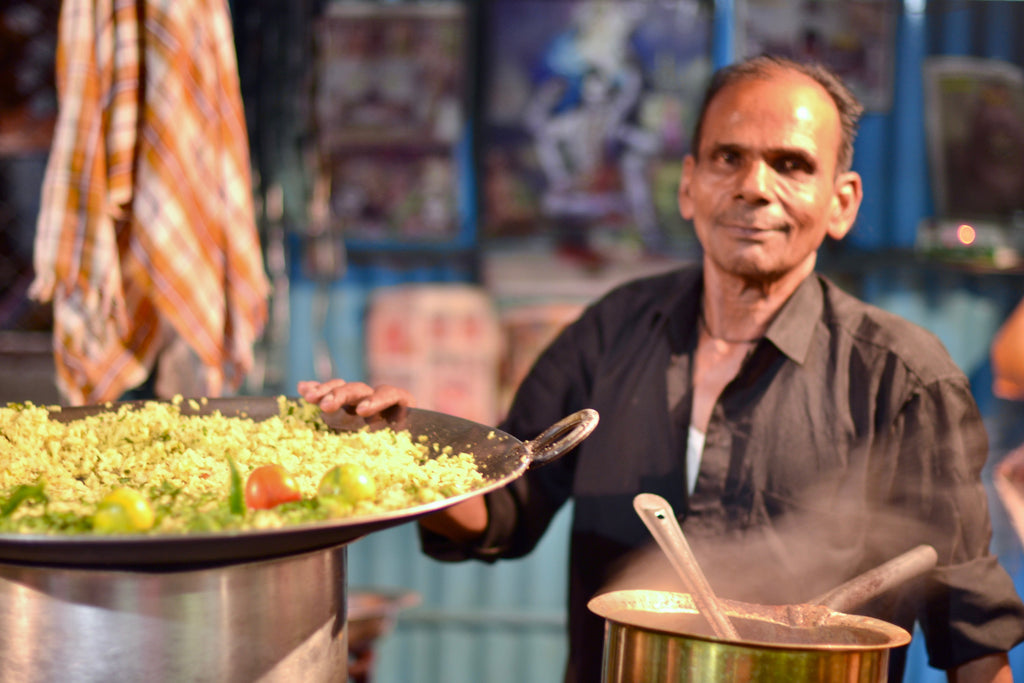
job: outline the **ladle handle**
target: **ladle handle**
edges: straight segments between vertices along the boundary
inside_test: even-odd
[[[739,641],[740,637],[719,604],[684,535],[672,508],[667,501],[655,494],[641,493],[634,497],[634,508],[657,541],[679,575],[693,598],[700,613],[708,621],[717,637],[724,640]]]
[[[937,563],[937,552],[931,545],[920,545],[838,586],[810,601],[813,604],[823,605],[836,612],[849,612],[891,589],[932,569]]]

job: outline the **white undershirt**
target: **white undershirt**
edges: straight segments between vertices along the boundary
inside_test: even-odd
[[[687,492],[692,493],[695,487],[705,441],[705,433],[690,425],[688,431],[686,463]]]

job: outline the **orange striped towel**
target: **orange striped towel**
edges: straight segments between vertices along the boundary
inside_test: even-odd
[[[248,144],[227,0],[65,0],[61,9],[57,61],[59,114],[43,186],[34,257],[36,274],[30,295],[54,303],[54,339],[58,386],[69,403],[95,403],[114,399],[146,379],[161,349],[177,338],[186,341],[205,367],[208,396],[238,387],[253,361],[253,345],[266,323],[268,286],[254,216]]]

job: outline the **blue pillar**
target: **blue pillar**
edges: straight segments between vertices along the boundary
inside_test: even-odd
[[[964,6],[963,8],[949,10],[943,14],[941,53],[945,55],[968,55],[971,51],[971,37],[973,12]]]
[[[719,0],[714,3],[714,13],[712,19],[712,41],[711,48],[712,68],[717,69],[732,63],[736,59],[735,48],[735,36],[736,16],[734,0]]]
[[[1008,29],[1014,25],[1014,9],[1009,3],[1001,2],[993,2],[985,7],[984,39],[982,49],[985,57],[1011,62],[1014,61],[1014,32]]]
[[[897,33],[895,84],[893,91],[892,132],[893,170],[890,200],[892,204],[889,246],[896,248],[912,248],[915,242],[917,227],[921,219],[931,214],[925,131],[922,123],[925,118],[922,67],[926,53],[925,0],[906,0]]]

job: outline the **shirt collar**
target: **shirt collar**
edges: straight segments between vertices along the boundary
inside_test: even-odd
[[[824,297],[818,276],[812,273],[798,287],[784,304],[766,331],[765,338],[795,362],[802,364],[808,355],[814,331],[824,307]],[[662,305],[657,319],[671,321],[667,327],[672,343],[673,352],[678,353],[695,343],[695,338],[700,298],[703,292],[703,269],[699,267],[681,271],[676,295]]]
[[[784,304],[768,327],[765,336],[783,353],[801,365],[807,358],[815,329],[824,307],[824,296],[817,276],[811,273],[798,287]]]

